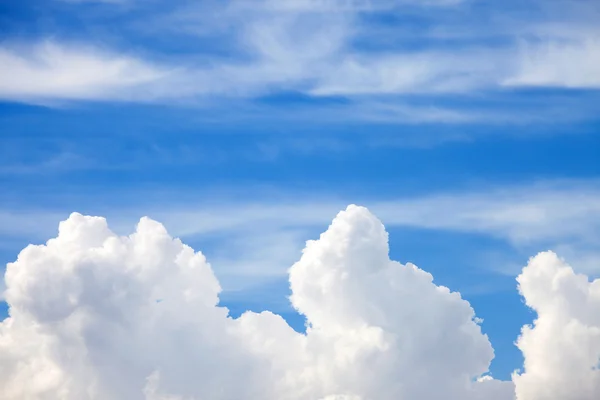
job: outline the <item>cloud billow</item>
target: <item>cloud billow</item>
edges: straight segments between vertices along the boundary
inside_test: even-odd
[[[10,316],[0,324],[0,394],[2,399],[118,399],[175,400],[249,399],[348,400],[388,399],[525,400],[565,399],[592,400],[600,393],[600,373],[596,368],[600,354],[600,281],[589,282],[586,276],[578,275],[553,253],[543,253],[531,259],[517,280],[525,302],[539,314],[533,326],[525,328],[517,343],[525,358],[524,372],[514,375],[512,381],[498,381],[486,374],[495,353],[487,337],[481,331],[472,306],[457,293],[433,283],[433,276],[411,264],[403,265],[388,258],[388,236],[381,222],[364,207],[351,206],[339,213],[320,239],[308,242],[300,260],[290,268],[291,304],[307,318],[307,334],[296,333],[278,314],[248,312],[236,319],[228,317],[228,309],[219,306],[220,285],[204,256],[169,235],[161,224],[143,217],[132,236],[119,237],[110,230],[105,219],[74,214],[60,224],[59,235],[42,246],[27,246],[7,268],[5,297],[10,306]]]

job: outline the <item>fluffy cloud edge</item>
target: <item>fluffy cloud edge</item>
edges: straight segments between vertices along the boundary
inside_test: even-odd
[[[144,217],[131,236],[119,237],[110,231],[105,219],[74,214],[60,225],[59,235],[42,246],[30,246],[23,250],[15,263],[9,264],[6,277],[11,316],[0,325],[0,375],[4,380],[1,390],[7,399],[143,398],[155,400],[194,398],[213,399],[228,398],[359,399],[392,399],[400,396],[457,399],[499,399],[546,399],[553,378],[562,383],[564,393],[578,393],[578,399],[591,399],[599,387],[600,375],[587,364],[600,356],[600,322],[594,313],[600,305],[600,281],[589,282],[586,276],[578,275],[551,251],[532,258],[517,280],[527,304],[539,314],[533,326],[524,328],[518,345],[525,357],[525,372],[513,376],[514,383],[497,381],[486,374],[494,352],[486,336],[482,334],[470,304],[457,293],[433,284],[433,276],[411,264],[403,265],[388,259],[387,233],[379,220],[363,207],[351,206],[340,213],[318,240],[308,242],[300,260],[289,269],[293,306],[306,316],[309,326],[306,336],[293,331],[281,317],[271,313],[246,313],[237,319],[227,318],[227,310],[217,306],[220,286],[204,256],[175,239],[158,223]],[[550,348],[554,351],[552,357],[570,361],[579,375],[564,374],[557,362],[540,371]],[[582,357],[568,340],[574,331],[591,352]],[[115,359],[125,360],[125,365],[116,366]],[[227,383],[238,379],[239,387]],[[259,377],[270,376],[269,383]],[[437,385],[423,383],[433,379]]]

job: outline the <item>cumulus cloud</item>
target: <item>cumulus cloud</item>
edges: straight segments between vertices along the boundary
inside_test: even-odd
[[[518,400],[595,399],[600,395],[600,279],[590,282],[587,276],[578,274],[554,253],[549,252],[540,254],[531,259],[528,266],[518,278],[519,289],[529,307],[536,311],[537,317],[533,325],[523,327],[522,334],[517,343],[525,358],[524,372],[513,376],[516,387]]]
[[[350,206],[339,214],[318,240],[308,241],[299,261],[290,268],[291,304],[308,319],[306,335],[295,332],[278,314],[248,312],[236,319],[227,317],[228,310],[218,305],[220,286],[205,256],[170,236],[161,224],[144,217],[130,236],[120,237],[110,230],[105,219],[74,214],[60,224],[58,236],[43,245],[26,247],[6,270],[6,299],[10,306],[10,317],[0,324],[0,391],[3,399],[135,399],[158,400],[209,399],[320,399],[324,400],[411,399],[474,399],[508,400],[516,397],[520,400],[542,399],[557,377],[564,393],[579,393],[572,399],[591,400],[598,387],[598,372],[592,368],[600,346],[598,332],[599,285],[577,275],[550,253],[533,258],[519,279],[521,293],[540,316],[533,327],[525,328],[519,344],[525,355],[525,370],[514,378],[514,383],[495,380],[486,374],[494,353],[487,336],[482,333],[472,308],[458,293],[434,284],[432,275],[411,264],[403,265],[388,258],[388,236],[381,222],[364,207]],[[559,360],[569,362],[570,370],[565,372]]]

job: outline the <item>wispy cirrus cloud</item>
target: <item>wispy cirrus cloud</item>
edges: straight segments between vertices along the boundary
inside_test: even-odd
[[[106,50],[90,45],[74,45],[63,39],[41,39],[28,44],[0,46],[0,59],[3,73],[0,79],[0,98],[29,102],[55,100],[107,100],[168,103],[197,101],[202,98],[251,98],[281,91],[298,91],[313,97],[342,96],[350,98],[424,95],[469,94],[527,87],[597,88],[600,81],[600,71],[596,67],[600,46],[600,31],[587,22],[585,9],[561,15],[562,8],[543,6],[532,0],[528,5],[541,9],[531,23],[524,21],[521,15],[498,11],[499,18],[487,18],[485,26],[468,22],[484,16],[468,2],[439,1],[415,4],[410,2],[324,1],[303,0],[282,3],[266,1],[205,2],[199,5],[186,2],[175,3],[168,12],[142,5],[150,22],[141,27],[135,24],[128,32],[144,31],[146,36],[161,35],[162,49],[147,47],[144,56],[136,56],[126,50]],[[180,43],[181,34],[185,36],[185,51],[170,52],[170,44]],[[484,28],[495,33],[493,44],[482,34]],[[405,30],[419,21],[428,28]],[[397,24],[384,23],[382,18],[397,18]],[[383,27],[386,31],[385,38],[375,33]],[[460,21],[461,13],[469,17],[469,21]],[[408,6],[410,17],[401,17]],[[465,25],[457,36],[454,27],[459,27]]]
[[[194,243],[202,243],[211,249],[209,253],[227,289],[243,288],[283,275],[301,249],[305,241],[325,226],[329,218],[343,204],[353,200],[366,205],[378,213],[391,229],[409,228],[430,231],[462,233],[494,238],[513,248],[516,253],[526,257],[530,252],[553,249],[578,262],[586,273],[595,274],[600,272],[600,266],[594,264],[599,255],[595,249],[600,238],[600,187],[597,181],[567,181],[563,182],[538,182],[530,185],[497,187],[467,191],[389,198],[334,198],[323,193],[316,200],[314,194],[310,196],[278,194],[263,200],[246,196],[246,200],[205,203],[187,192],[185,202],[160,197],[160,204],[174,203],[169,209],[141,200],[158,197],[143,194],[138,201],[128,200],[136,207],[111,203],[109,208],[101,200],[95,206],[86,201],[86,212],[109,215],[116,232],[127,232],[143,214],[162,220],[172,233]],[[0,226],[4,226],[4,233],[35,241],[54,232],[57,222],[67,216],[74,209],[65,208],[61,210],[4,210],[0,215]],[[490,254],[484,262],[489,268],[512,273],[514,260],[504,255],[502,259],[495,259]]]
[[[168,72],[133,57],[117,54],[87,46],[70,46],[45,40],[39,43],[0,47],[0,98],[27,101],[44,101],[78,99],[85,100],[120,98],[139,97],[145,86],[166,76]]]
[[[600,32],[596,35],[581,39],[557,41],[548,41],[535,45],[525,45],[520,54],[517,72],[503,83],[509,86],[558,87],[573,88],[583,88],[596,89],[600,88]]]

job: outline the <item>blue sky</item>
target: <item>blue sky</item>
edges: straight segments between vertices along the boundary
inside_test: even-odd
[[[503,379],[523,363],[513,343],[522,325],[534,319],[516,292],[515,277],[533,254],[551,248],[590,277],[600,275],[600,200],[600,55],[599,2],[585,0],[498,2],[478,0],[386,1],[291,0],[287,2],[261,1],[24,1],[0,4],[0,256],[3,265],[14,260],[27,243],[40,243],[55,235],[58,222],[74,211],[107,217],[114,230],[125,235],[144,214],[163,222],[170,232],[206,254],[223,286],[222,300],[235,314],[247,309],[278,311],[300,330],[303,322],[288,306],[287,270],[299,257],[305,241],[318,237],[338,211],[351,202],[367,206],[383,221],[390,233],[391,259],[413,263],[433,274],[436,282],[459,292],[473,305],[497,353],[490,372]]]

